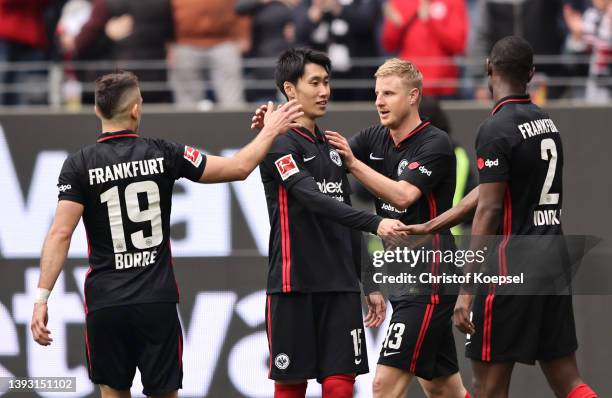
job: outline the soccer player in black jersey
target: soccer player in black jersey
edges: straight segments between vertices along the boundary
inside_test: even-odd
[[[392,234],[401,222],[354,209],[350,206],[350,192],[345,169],[340,156],[314,122],[325,114],[330,95],[329,74],[331,67],[329,58],[324,54],[306,49],[291,49],[280,55],[275,72],[276,85],[288,99],[297,99],[305,114],[296,120],[301,126],[276,139],[260,168],[266,196],[271,226],[266,310],[267,330],[270,350],[269,377],[275,381],[275,398],[296,398],[305,396],[307,379],[316,379],[322,383],[323,398],[348,398],[353,396],[353,385],[356,375],[368,372],[360,297],[359,230],[383,235]],[[383,321],[384,301],[380,295],[369,296],[370,318],[375,311],[379,322]],[[254,118],[252,127],[261,127],[261,107]]]
[[[195,148],[162,140],[142,137],[137,132],[142,113],[142,101],[136,76],[129,72],[118,72],[100,77],[95,84],[95,111],[102,124],[102,133],[92,145],[85,147],[67,158],[59,176],[59,200],[54,220],[43,246],[37,301],[34,306],[31,328],[34,340],[43,345],[51,344],[52,338],[46,326],[48,317],[47,299],[63,267],[74,230],[82,216],[88,238],[90,268],[85,281],[86,353],[90,380],[100,385],[102,397],[129,397],[136,366],[141,372],[145,395],[156,397],[175,397],[182,382],[182,334],[176,307],[179,297],[178,289],[173,272],[170,245],[170,219],[172,191],[175,180],[184,177],[196,182],[221,182],[245,179],[264,157],[276,136],[297,125],[292,121],[301,116],[300,106],[293,101],[266,113],[266,126],[255,139],[231,158],[208,156]]]
[[[526,88],[534,73],[533,51],[529,43],[518,37],[510,36],[500,40],[494,45],[487,63],[490,89],[496,102],[490,117],[480,126],[476,140],[477,164],[481,184],[453,208],[428,223],[408,226],[404,230],[411,233],[427,234],[456,225],[475,211],[472,232],[473,236],[504,235],[495,257],[500,274],[508,272],[513,254],[507,245],[511,235],[558,236],[563,234],[561,222],[563,151],[560,132],[547,113],[531,102]],[[474,387],[478,397],[508,397],[511,375],[515,362],[533,364],[538,361],[556,397],[561,398],[592,398],[598,396],[582,381],[577,367],[575,355],[577,344],[571,296],[519,296],[497,295],[490,289],[486,295],[473,296],[474,292],[466,288],[460,295],[454,310],[454,323],[462,332],[470,334],[465,354],[471,358],[475,383]],[[542,262],[541,258],[560,257],[556,249],[534,247],[531,254],[536,268]],[[474,318],[470,320],[470,307]]]
[[[376,75],[376,104],[381,124],[363,130],[348,141],[337,132],[327,132],[327,137],[343,156],[346,167],[376,198],[375,203],[377,214],[397,219],[410,224],[426,222],[451,207],[455,189],[456,162],[452,143],[447,133],[420,119],[418,110],[422,92],[422,75],[412,63],[398,59],[390,59],[377,69]],[[392,291],[389,298],[393,306],[393,314],[379,358],[373,389],[375,397],[404,397],[415,374],[428,397],[464,398],[469,395],[463,386],[459,373],[451,320],[456,295],[440,293],[440,286],[433,285],[416,294],[405,291]],[[438,232],[429,248],[442,251],[455,248],[449,229]],[[454,267],[434,261],[420,266],[433,274],[454,273]]]

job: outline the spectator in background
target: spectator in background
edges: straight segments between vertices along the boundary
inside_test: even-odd
[[[293,21],[293,11],[301,0],[237,0],[235,11],[238,15],[251,17],[251,38],[252,46],[247,56],[254,58],[278,58],[282,52],[291,47],[295,41],[295,25]],[[278,90],[273,89],[257,89],[248,91],[247,99],[251,102],[255,101],[260,102],[276,99]],[[258,67],[253,69],[252,77],[258,80],[272,80],[274,76],[274,61],[270,67]]]
[[[72,58],[84,60],[105,59],[115,61],[117,68],[123,68],[121,61],[157,61],[166,59],[166,46],[172,38],[172,22],[170,0],[94,0],[91,14],[88,21],[83,25],[78,35],[74,38],[66,37],[62,38],[66,51],[72,53]],[[143,89],[143,98],[148,102],[170,102],[170,96],[163,83],[167,81],[165,68],[136,67],[132,65],[128,65],[137,75]],[[100,71],[92,71],[88,73],[100,74]]]
[[[587,82],[586,93],[586,100],[594,102],[608,102],[611,96],[611,85],[598,82],[596,78],[608,78],[612,77],[611,65],[612,61],[612,0],[593,0],[592,5],[582,14],[568,5],[564,6],[564,15],[570,34],[567,47],[577,52],[592,52],[589,73],[591,79]]]
[[[479,79],[482,83],[476,88],[475,95],[477,99],[486,100],[490,99],[490,93],[486,85],[486,77],[482,74],[484,61],[495,43],[503,37],[511,35],[519,36],[527,40],[533,48],[536,55],[560,55],[565,42],[565,33],[561,21],[563,0],[479,0],[478,9],[478,18],[474,27],[475,31],[470,56],[482,58],[482,62],[470,69],[471,75]],[[542,64],[537,67],[537,73],[542,73],[547,76],[559,76],[565,72],[559,64]],[[563,87],[547,87],[547,94],[548,98],[559,98],[563,93]],[[537,76],[532,84],[537,83]]]
[[[46,0],[0,0],[0,63],[11,62],[44,61],[48,58],[46,52],[48,45],[44,20],[44,12],[50,1]],[[0,65],[0,84],[12,85],[18,83],[33,83],[29,88],[34,88],[37,83],[43,87],[43,91],[21,89],[17,92],[11,89],[0,91],[0,105],[15,105],[42,104],[46,103],[45,86],[44,82],[46,74],[46,67],[38,70],[18,71],[6,70],[4,65]]]
[[[368,79],[368,88],[346,89],[336,86],[333,93],[333,100],[349,100],[374,101],[373,89],[370,84],[377,65],[370,67],[356,66],[352,65],[351,59],[363,57],[374,57],[378,55],[378,48],[376,40],[376,28],[381,12],[379,0],[302,0],[295,13],[296,34],[297,42],[302,45],[326,52],[331,59],[334,78],[337,83],[343,79]]]
[[[244,86],[242,76],[241,54],[249,51],[251,46],[249,20],[245,17],[238,17],[235,12],[236,0],[172,0],[175,26],[175,44],[172,48],[170,59],[170,70],[175,102],[180,106],[205,106],[204,97],[206,87],[203,82],[203,69],[209,69],[212,87],[218,104],[223,107],[232,107],[241,106],[244,102]]]
[[[577,61],[573,58],[577,57],[584,58],[588,58],[589,54],[588,48],[584,46],[581,40],[575,40],[570,31],[568,18],[575,14],[581,16],[591,5],[591,0],[564,0],[563,10],[566,33],[566,37],[563,52],[564,58],[563,63],[566,76],[585,78],[589,75],[589,67],[588,62]],[[584,86],[574,86],[568,88],[567,96],[571,98],[584,98],[586,90]],[[567,15],[569,11],[572,15]]]
[[[423,90],[424,96],[433,96],[445,98],[453,97],[457,94],[459,70],[451,58],[463,53],[465,49],[468,29],[468,17],[465,0],[416,0],[412,1],[396,0],[389,0],[384,7],[385,20],[383,29],[382,44],[385,49],[390,52],[399,53],[399,57],[414,62],[422,73],[426,84]]]

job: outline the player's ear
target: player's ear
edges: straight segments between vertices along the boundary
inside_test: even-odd
[[[130,111],[130,117],[135,120],[138,120],[140,116],[141,108],[139,102],[137,102],[133,104]]]
[[[492,74],[492,66],[489,58],[487,58],[485,62],[485,65],[487,76],[491,76]]]
[[[95,114],[98,118],[102,119],[102,116],[97,105],[94,105],[94,110]]]
[[[295,85],[289,82],[285,81],[283,84],[283,87],[286,94],[288,98],[288,100],[291,100],[296,98],[296,94]]]
[[[528,80],[528,84],[531,81],[534,76],[535,72],[535,66],[533,66],[529,73]]]
[[[410,89],[410,104],[411,106],[418,105],[419,102],[420,92],[419,88],[415,88],[417,87]]]

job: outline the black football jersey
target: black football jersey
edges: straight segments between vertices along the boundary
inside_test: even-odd
[[[268,154],[260,166],[260,171],[266,197],[271,227],[269,245],[269,263],[267,287],[268,293],[313,292],[360,292],[360,264],[359,233],[356,229],[375,233],[381,218],[375,215],[354,209],[350,205],[350,189],[342,159],[336,150],[329,145],[323,133],[317,128],[314,135],[306,129],[294,129],[276,138]]]
[[[529,95],[507,97],[500,100],[496,105],[491,116],[480,126],[476,142],[477,166],[481,183],[499,182],[506,181],[508,185],[504,200],[504,220],[497,231],[497,235],[561,235],[563,151],[560,132],[548,114],[530,101]]]
[[[453,145],[447,133],[437,128],[427,121],[423,122],[410,132],[404,140],[395,145],[388,129],[380,124],[363,130],[350,139],[350,146],[355,156],[374,170],[395,181],[405,181],[417,187],[422,192],[419,200],[406,209],[401,210],[379,198],[374,199],[377,214],[383,217],[398,219],[407,225],[425,223],[452,207],[456,178],[456,162]],[[423,249],[444,251],[455,249],[454,240],[448,228],[435,235],[430,245],[425,245]],[[424,262],[417,265],[418,269],[430,272],[435,275],[455,273],[457,268],[452,264],[441,264],[439,260]],[[421,294],[418,298],[437,303],[440,299],[439,293],[445,293],[438,284],[427,286],[421,286],[420,293],[426,291],[431,294]],[[390,298],[395,299],[412,294],[407,290],[390,291]],[[455,299],[450,295],[443,295],[446,300]]]
[[[159,302],[178,302],[179,294],[172,267],[170,240],[170,220],[172,192],[175,180],[183,176],[194,181],[200,180],[206,163],[206,156],[197,149],[157,139],[145,138],[131,131],[122,131],[102,134],[93,145],[88,146],[69,156],[62,167],[58,182],[59,200],[68,200],[80,203],[84,206],[83,220],[89,244],[89,261],[90,267],[85,284],[85,303],[87,311],[118,305]]]
[[[383,217],[398,219],[407,225],[424,223],[442,213],[451,207],[455,189],[456,163],[453,146],[448,134],[430,124],[427,120],[417,127],[401,142],[395,145],[387,127],[379,125],[365,129],[350,139],[350,146],[355,156],[376,171],[395,181],[406,181],[420,189],[422,197],[415,204],[404,210],[397,209],[379,198],[374,199],[377,213]],[[444,230],[442,234],[450,234],[450,230]]]

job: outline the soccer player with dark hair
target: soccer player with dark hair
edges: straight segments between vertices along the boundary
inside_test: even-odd
[[[420,117],[419,107],[422,97],[422,74],[410,61],[390,59],[378,68],[376,75],[376,105],[381,124],[363,130],[349,140],[335,132],[327,132],[327,137],[343,157],[348,170],[376,197],[375,206],[378,215],[397,219],[409,224],[426,222],[451,207],[455,190],[456,162],[452,144],[448,134]],[[374,398],[404,398],[415,375],[428,397],[464,398],[469,396],[460,377],[451,320],[456,295],[445,291],[441,285],[419,286],[419,292],[402,289],[390,290],[389,299],[393,307],[393,313],[379,359],[373,386]],[[438,232],[427,248],[441,251],[452,250],[456,247],[449,229]],[[422,261],[412,266],[435,275],[455,273],[454,265],[442,264],[435,259],[429,263]]]
[[[34,307],[31,328],[34,340],[45,347],[52,343],[51,333],[46,326],[48,318],[47,300],[64,265],[73,232],[82,216],[88,238],[90,267],[85,281],[86,353],[90,380],[99,386],[103,398],[128,397],[137,366],[141,372],[145,395],[155,397],[175,397],[182,384],[182,333],[176,306],[179,294],[172,267],[170,244],[170,219],[172,192],[175,181],[183,176],[195,182],[207,183],[244,180],[264,157],[276,136],[295,126],[294,120],[302,116],[299,105],[293,100],[273,112],[271,102],[265,115],[266,126],[250,143],[230,158],[207,155],[195,148],[158,139],[140,137],[138,129],[142,114],[142,100],[137,77],[129,72],[117,72],[100,77],[95,84],[95,113],[101,121],[102,133],[93,144],[83,148],[66,158],[59,177],[59,200],[54,219],[43,247],[37,299]]]
[[[316,120],[325,115],[330,94],[330,60],[325,54],[307,49],[289,49],[280,56],[275,71],[277,86],[288,99],[297,101],[302,107],[304,115],[296,120],[301,126],[276,139],[260,168],[266,196],[271,226],[266,310],[267,330],[270,352],[269,377],[275,381],[275,398],[304,398],[308,379],[316,378],[321,384],[324,398],[352,398],[355,376],[369,371],[364,335],[360,293],[359,230],[384,235],[392,235],[401,222],[354,209],[350,206],[349,185],[342,159],[316,124]],[[378,295],[367,297],[371,318],[375,312],[379,323],[384,319],[384,299]],[[264,108],[260,108],[254,117],[252,127],[262,127],[260,115]]]
[[[546,236],[561,236],[562,183],[562,174],[564,162],[561,134],[548,114],[531,102],[526,88],[534,73],[533,50],[527,41],[515,36],[500,39],[494,46],[486,65],[489,78],[489,88],[496,102],[491,115],[480,127],[476,140],[477,164],[481,184],[464,198],[458,205],[428,223],[403,228],[406,232],[430,234],[457,224],[475,211],[472,233],[477,242],[471,245],[477,247],[481,236],[501,234],[504,238],[492,259],[497,261],[501,276],[511,265],[512,252],[506,247],[511,235]],[[472,362],[477,397],[508,397],[511,375],[515,362],[533,364],[538,361],[556,397],[563,398],[595,398],[596,394],[580,377],[575,358],[577,343],[571,295],[512,296],[495,294],[495,290],[489,290],[488,294],[475,296],[469,285],[459,296],[454,311],[454,323],[462,332],[470,334],[466,354]],[[538,258],[560,258],[559,247],[533,247],[534,268],[543,262]],[[474,313],[471,321],[470,308]]]

